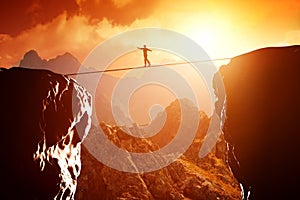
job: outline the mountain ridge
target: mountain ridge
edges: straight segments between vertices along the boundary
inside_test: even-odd
[[[23,57],[20,62],[19,67],[22,67],[34,69],[45,69],[61,74],[66,74],[70,73],[77,72],[81,65],[81,64],[71,53],[67,52],[61,55],[56,56],[55,58],[51,58],[47,60],[40,57],[37,51],[32,49],[25,53]]]

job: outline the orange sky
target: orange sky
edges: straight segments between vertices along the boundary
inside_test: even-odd
[[[27,50],[36,49],[42,57],[48,59],[64,53],[69,52],[82,61],[94,47],[102,41],[124,31],[144,27],[156,27],[167,28],[185,34],[200,44],[211,58],[230,57],[266,46],[276,46],[300,44],[300,0],[251,1],[231,0],[207,1],[197,0],[193,1],[185,0],[153,0],[149,1],[131,0],[53,0],[50,1],[42,0],[19,1],[15,0],[3,0],[0,9],[0,66],[9,67],[17,64]]]

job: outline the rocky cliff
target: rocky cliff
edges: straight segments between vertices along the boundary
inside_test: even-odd
[[[205,200],[226,199],[241,199],[241,192],[240,187],[230,170],[227,164],[226,149],[225,139],[221,137],[213,151],[205,158],[199,159],[198,154],[207,130],[210,119],[202,112],[196,110],[191,107],[189,111],[199,115],[201,119],[196,137],[187,151],[178,159],[170,165],[161,169],[152,172],[144,173],[128,173],[119,171],[111,168],[101,163],[92,156],[86,148],[82,148],[82,171],[78,181],[78,189],[76,195],[76,199],[156,199],[201,199]],[[177,124],[180,120],[180,111],[178,101],[174,101],[166,110],[168,117],[164,128],[154,138],[150,139],[141,138],[137,139],[124,133],[119,127],[110,125],[105,123],[100,124],[102,129],[111,142],[123,149],[133,152],[150,152],[158,149],[167,144],[174,136],[176,132]],[[99,134],[99,133],[91,131],[84,143],[85,145],[96,145],[93,140],[93,134]],[[115,155],[111,155],[111,162],[117,162],[114,159]]]
[[[250,199],[294,199],[299,196],[300,186],[299,182],[300,176],[300,152],[298,148],[300,137],[299,131],[300,95],[300,46],[292,46],[288,47],[264,48],[233,58],[229,64],[221,68],[220,71],[223,78],[227,96],[226,111],[226,120],[224,128],[225,137],[229,144],[230,149],[229,154],[230,165],[235,175],[244,186],[246,193],[250,190]]]
[[[76,189],[78,175],[79,177],[81,166],[80,158],[81,142],[86,137],[89,127],[89,116],[91,113],[91,97],[84,89],[72,80],[65,77],[46,70],[39,70],[19,68],[2,69],[0,71],[0,91],[1,95],[0,102],[0,127],[2,138],[2,143],[0,146],[0,155],[2,159],[1,165],[1,199],[52,199],[55,197],[58,199],[73,199]]]

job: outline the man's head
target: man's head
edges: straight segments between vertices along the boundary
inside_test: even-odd
[[[144,45],[144,48],[146,48],[146,45]]]

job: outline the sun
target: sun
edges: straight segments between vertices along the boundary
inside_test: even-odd
[[[192,39],[193,39],[200,45],[211,48],[211,47],[215,47],[221,43],[227,37],[228,29],[225,22],[224,21],[220,21],[216,19],[211,19],[209,20],[204,22],[197,27],[195,27],[191,34]]]
[[[230,47],[234,37],[233,33],[235,28],[231,27],[231,25],[224,15],[220,16],[207,14],[205,15],[197,15],[193,16],[193,20],[190,22],[185,21],[182,25],[182,30],[193,40],[199,45],[208,53],[211,58],[217,58],[228,54],[228,52],[222,52],[221,49],[225,49],[224,46]]]
[[[207,28],[200,30],[196,32],[194,37],[192,38],[200,45],[206,47],[211,46],[215,46],[217,41],[219,40],[217,33],[217,31],[211,28]]]

